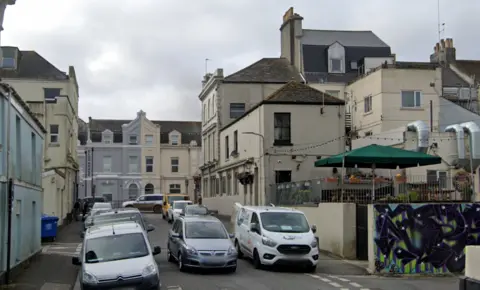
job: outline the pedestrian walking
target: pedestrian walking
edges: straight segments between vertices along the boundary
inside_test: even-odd
[[[75,221],[78,221],[78,217],[80,213],[80,200],[77,199],[74,205],[74,210],[73,212]]]
[[[202,199],[201,195],[198,199],[198,204],[201,205],[202,205]]]

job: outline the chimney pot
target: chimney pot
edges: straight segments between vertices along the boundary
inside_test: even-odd
[[[444,49],[445,47],[445,40],[443,39],[441,39],[441,48]]]
[[[436,51],[439,52],[440,50],[440,44],[438,43],[436,43]]]

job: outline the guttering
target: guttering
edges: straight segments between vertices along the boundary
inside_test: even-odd
[[[408,132],[416,132],[417,134],[417,138],[418,142],[416,150],[418,152],[423,152],[423,153],[427,152],[429,145],[429,129],[426,123],[422,121],[415,121],[413,122],[408,124],[406,128]]]
[[[450,125],[446,127],[444,131],[447,132],[452,132],[456,133],[457,143],[457,149],[458,159],[465,159],[465,145],[464,140],[465,136],[463,127],[462,126],[458,124],[453,124],[455,125]]]

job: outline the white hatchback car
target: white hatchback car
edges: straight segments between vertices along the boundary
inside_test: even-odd
[[[179,200],[177,201],[173,201],[173,202],[172,206],[168,209],[167,214],[167,218],[168,222],[172,223],[182,214],[184,214],[184,211],[187,205],[192,205],[193,203],[192,201],[186,200]]]
[[[86,232],[80,257],[73,257],[71,262],[75,265],[81,265],[80,278],[81,290],[96,289],[137,289],[154,290],[161,289],[161,285],[158,266],[155,261],[154,256],[161,253],[160,247],[155,247],[151,249],[147,236],[143,228],[135,222],[130,221],[125,223],[109,224],[90,227]]]
[[[235,237],[235,245],[238,253],[238,257],[246,256],[252,258],[255,268],[261,268],[265,266],[281,265],[290,266],[294,265],[303,266],[310,272],[315,271],[319,259],[318,243],[314,234],[316,233],[316,226],[310,226],[303,212],[293,209],[270,206],[243,206],[236,202]]]

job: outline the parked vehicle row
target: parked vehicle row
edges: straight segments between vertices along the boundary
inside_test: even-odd
[[[72,257],[72,264],[81,266],[80,279],[81,289],[160,289],[161,285],[158,267],[153,257],[161,253],[161,248],[157,246],[151,248],[147,232],[154,231],[154,227],[146,222],[140,211],[135,208],[106,209],[103,205],[94,205],[84,224],[84,230],[81,234],[83,241],[82,247],[79,257]]]

